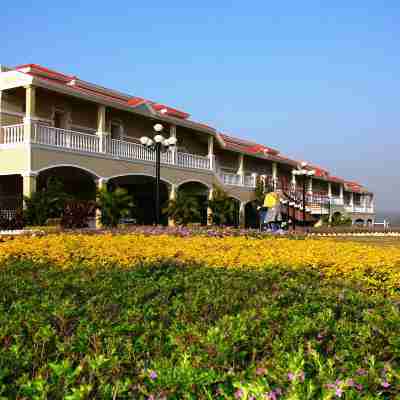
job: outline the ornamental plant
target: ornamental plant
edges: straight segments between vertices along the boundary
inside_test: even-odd
[[[162,211],[167,214],[169,218],[172,218],[176,224],[181,225],[185,225],[198,222],[201,220],[200,204],[196,197],[187,194],[182,191],[178,191],[175,200],[169,200],[166,206]]]
[[[89,227],[89,219],[95,215],[96,205],[96,201],[68,201],[65,205],[61,221],[61,227],[67,229],[76,229],[85,228]]]
[[[208,201],[208,206],[212,211],[212,224],[219,225],[234,224],[235,214],[235,200],[229,197],[228,195],[221,187],[214,185],[213,190],[213,199]]]
[[[114,228],[117,227],[121,219],[129,216],[133,210],[134,206],[133,198],[126,189],[119,187],[111,191],[104,187],[99,190],[97,194],[97,206],[101,211],[101,225]]]
[[[59,218],[62,216],[65,205],[67,201],[72,200],[72,196],[68,194],[64,191],[63,183],[58,179],[54,177],[50,177],[47,182],[47,186],[41,190],[34,192],[30,197],[24,196],[25,207],[24,216],[28,225],[39,226],[45,225],[48,218]]]

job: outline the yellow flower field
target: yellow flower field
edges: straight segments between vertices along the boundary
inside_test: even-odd
[[[38,262],[49,262],[62,268],[66,268],[79,264],[89,267],[116,265],[130,267],[143,263],[155,263],[168,259],[188,264],[196,263],[213,267],[239,268],[248,267],[262,268],[275,267],[287,267],[295,269],[308,268],[318,269],[327,277],[339,277],[361,281],[372,288],[383,288],[393,290],[400,287],[400,247],[381,247],[351,242],[342,242],[329,239],[320,240],[316,239],[296,240],[285,238],[260,239],[241,237],[213,238],[200,236],[186,237],[179,237],[167,235],[151,236],[136,234],[110,234],[96,235],[74,234],[61,234],[39,237],[20,237],[0,243],[0,263],[4,265],[6,261],[13,259],[28,259]]]

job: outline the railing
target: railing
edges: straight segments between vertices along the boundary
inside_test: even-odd
[[[156,156],[154,152],[142,145],[126,141],[107,138],[102,141],[99,136],[57,128],[38,123],[32,124],[30,141],[33,143],[87,153],[100,153],[110,155],[117,158],[121,158],[129,160],[139,160],[151,162],[155,162]],[[185,153],[167,151],[161,155],[161,162],[165,164],[175,165],[184,168],[212,170],[212,162],[208,157]],[[1,128],[3,139],[0,144],[15,144],[24,142],[24,124],[9,126]]]
[[[256,184],[256,177],[252,175],[245,175],[244,178],[244,186],[251,187],[251,188],[255,188]]]
[[[77,132],[48,126],[39,124],[33,124],[33,129],[31,139],[32,143],[42,144],[73,150],[94,153],[98,153],[100,149],[100,140],[98,136],[94,135]]]
[[[332,198],[331,196],[330,202],[331,200],[331,205],[335,205],[342,206],[344,205],[344,201],[343,198],[338,197],[334,196]]]
[[[186,153],[182,153],[178,152],[177,155],[177,162],[178,166],[185,168],[201,169],[210,170],[210,159],[207,157],[190,154]]]
[[[2,140],[0,143],[5,144],[9,144],[20,143],[24,142],[24,125],[22,124],[18,124],[16,125],[6,126],[1,128],[0,127],[1,131],[0,139],[2,135]]]
[[[227,185],[236,186],[242,186],[242,177],[243,176],[232,173],[224,172],[220,172],[219,175],[223,183],[223,184]]]

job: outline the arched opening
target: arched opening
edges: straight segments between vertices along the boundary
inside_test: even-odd
[[[155,223],[155,211],[156,207],[155,200],[156,181],[154,177],[143,175],[125,175],[123,176],[115,177],[109,180],[107,186],[109,190],[114,190],[117,186],[126,189],[133,199],[134,209],[131,216],[138,225],[151,225]],[[167,226],[168,218],[162,211],[168,200],[168,184],[161,180],[160,191],[160,196],[161,216],[160,223]]]
[[[364,226],[364,220],[360,218],[358,220],[357,218],[354,222],[354,225],[360,226]]]
[[[73,198],[77,200],[96,200],[96,186],[95,179],[97,178],[87,171],[86,170],[71,166],[61,166],[59,167],[54,167],[41,171],[38,176],[37,183],[37,190],[42,190],[47,188],[51,179],[55,179],[61,182],[63,187],[63,191],[70,195]]]
[[[209,189],[206,185],[200,182],[190,181],[184,183],[180,185],[178,189],[178,193],[183,193],[188,196],[195,198],[198,204],[200,211],[200,217],[197,219],[190,222],[192,223],[197,223],[203,225],[207,225],[207,203],[208,199]]]
[[[372,226],[373,222],[373,220],[372,219],[368,219],[367,222],[367,226]]]
[[[259,226],[259,218],[257,210],[257,206],[255,202],[254,201],[252,202],[248,202],[245,206],[245,227],[248,228],[257,229]]]

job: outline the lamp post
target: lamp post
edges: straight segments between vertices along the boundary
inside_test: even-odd
[[[292,175],[302,176],[303,178],[302,193],[302,202],[303,220],[303,224],[305,227],[306,219],[306,176],[311,176],[315,175],[315,170],[308,170],[304,168],[308,165],[307,164],[306,162],[302,162],[300,166],[298,166],[298,169],[292,171]]]
[[[140,143],[156,153],[156,175],[155,198],[155,224],[159,226],[160,220],[160,181],[161,159],[161,152],[166,151],[171,147],[176,145],[177,139],[172,136],[168,138],[164,138],[161,134],[164,128],[162,124],[158,123],[153,126],[155,133],[153,139],[146,136],[140,137]]]

